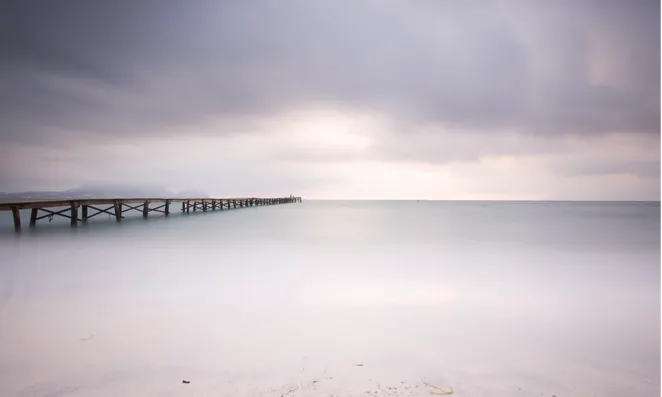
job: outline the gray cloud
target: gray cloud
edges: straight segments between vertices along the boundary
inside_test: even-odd
[[[645,178],[660,180],[660,162],[646,161],[633,161],[635,162],[615,163],[604,165],[588,164],[583,166],[583,167],[568,169],[566,165],[566,174],[572,176],[612,175],[623,174],[627,174]]]
[[[43,142],[60,137],[61,131],[88,137],[168,133],[163,127],[184,126],[222,115],[263,115],[310,103],[327,103],[386,114],[404,126],[439,124],[478,129],[513,128],[528,134],[601,133],[617,131],[659,133],[659,2],[643,0],[570,1],[546,2],[479,0],[447,2],[429,1],[350,1],[314,2],[299,0],[245,2],[229,1],[58,1],[27,1],[4,2],[0,18],[0,117],[3,121],[2,141]],[[591,63],[610,65],[616,58],[622,62],[619,69],[608,74],[608,83],[591,84]],[[591,49],[597,46],[607,48],[590,60]]]
[[[208,188],[223,194],[273,194],[280,189],[334,195],[397,195],[402,188],[432,197],[468,193],[554,197],[570,194],[611,197],[624,186],[630,186],[631,194],[649,198],[659,195],[660,77],[660,3],[652,0],[562,0],[558,1],[500,0],[439,1],[435,0],[342,0],[321,2],[301,0],[216,1],[134,0],[97,1],[73,0],[3,1],[0,14],[0,190],[66,187],[100,179],[112,182],[148,180],[178,188]],[[584,185],[600,181],[595,191]]]

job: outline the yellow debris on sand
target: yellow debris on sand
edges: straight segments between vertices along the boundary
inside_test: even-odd
[[[448,391],[447,391],[440,388],[424,381],[422,381],[423,384],[435,390],[430,390],[431,395],[432,394],[441,395],[449,395],[453,394],[453,391],[450,387]]]

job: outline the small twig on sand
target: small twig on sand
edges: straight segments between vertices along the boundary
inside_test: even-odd
[[[428,383],[424,381],[422,381],[423,384],[431,388],[436,389],[434,390],[430,390],[431,395],[432,394],[443,395],[449,395],[453,394],[453,391],[451,387],[448,391],[447,391]]]

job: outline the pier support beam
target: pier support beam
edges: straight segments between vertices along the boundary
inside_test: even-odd
[[[170,201],[168,200],[166,200],[165,207],[165,216],[169,216],[170,214]]]
[[[147,218],[148,217],[149,207],[149,201],[145,201],[143,205],[143,218]]]
[[[32,228],[36,227],[36,223],[39,209],[35,208],[31,210],[31,214],[29,226]]]
[[[119,200],[115,200],[114,203],[114,209],[117,223],[118,222],[120,222],[122,217],[122,204]]]
[[[14,226],[15,232],[21,232],[21,231],[20,210],[16,207],[12,207],[11,209],[13,217]]]
[[[71,204],[71,216],[70,214],[71,220],[70,225],[73,227],[77,226],[78,222],[78,202],[72,201]]]
[[[82,205],[82,222],[85,223],[88,221],[88,205]]]

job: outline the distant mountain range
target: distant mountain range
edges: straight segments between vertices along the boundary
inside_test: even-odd
[[[111,198],[115,197],[122,198],[210,198],[206,192],[190,189],[175,193],[161,186],[108,185],[87,185],[63,191],[31,191],[11,193],[0,192],[0,200],[25,199],[59,199],[82,198]]]

